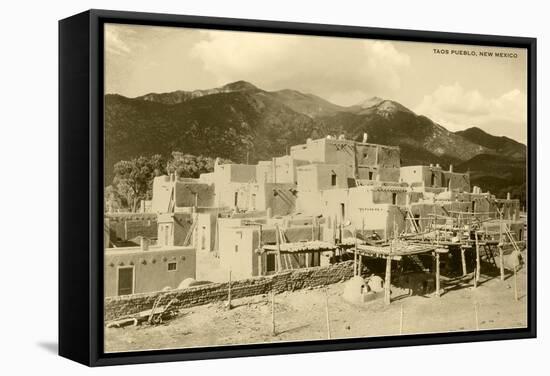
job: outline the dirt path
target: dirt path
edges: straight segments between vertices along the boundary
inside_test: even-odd
[[[271,302],[269,296],[256,296],[233,301],[233,309],[227,310],[224,303],[219,303],[184,309],[177,318],[166,324],[153,327],[148,326],[105,329],[106,342],[105,351],[109,352],[154,349],[274,342],[282,341],[327,339],[325,305],[325,288],[279,294],[275,296],[276,336],[271,333]],[[476,290],[470,284],[469,280],[463,280],[460,289],[444,283],[446,293],[440,297],[406,296],[396,289],[392,291],[393,301],[389,306],[384,305],[381,299],[362,305],[352,305],[341,298],[344,287],[343,283],[328,286],[329,313],[332,338],[367,337],[399,334],[401,305],[404,313],[403,334],[476,330],[475,310],[474,305],[478,304],[478,325],[481,330],[487,329],[525,327],[527,322],[526,272],[522,269],[518,274],[519,301],[514,300],[513,276],[502,282],[497,278],[482,277],[481,283]]]

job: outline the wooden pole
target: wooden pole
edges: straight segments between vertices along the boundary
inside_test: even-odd
[[[281,250],[279,234],[279,228],[278,224],[275,224],[275,230],[276,234],[275,234],[277,250],[278,258],[278,270],[279,272],[282,271],[282,267],[283,267],[282,263]]]
[[[465,254],[465,248],[461,247],[461,254],[462,270],[462,274],[464,277],[467,273],[467,270]]]
[[[331,335],[330,320],[329,314],[328,295],[328,291],[325,287],[325,303],[326,319],[327,335],[327,339],[331,339]]]
[[[477,269],[475,269],[473,275],[474,284],[474,288],[477,288],[477,283],[478,281],[476,277],[477,273]]]
[[[264,266],[265,262],[261,259],[264,257],[262,246],[263,248],[262,231],[262,225],[260,224],[257,226],[259,227],[258,244],[258,251],[260,252],[258,255],[258,274],[261,275],[265,275],[264,270]]]
[[[518,296],[518,292],[517,275],[517,266],[514,265],[514,297],[517,302],[519,300]]]
[[[503,248],[501,244],[500,243],[498,247],[499,251],[499,258],[500,276],[500,280],[503,281],[505,276],[504,273],[504,265],[503,252]]]
[[[271,316],[272,326],[272,335],[275,336],[276,334],[275,318],[274,303],[274,293],[272,290],[271,295],[271,310],[272,318]]]
[[[439,252],[435,251],[436,271],[436,296],[440,297],[440,256]]]
[[[476,302],[475,301],[474,306],[475,320],[476,330],[479,330],[479,326],[478,309],[478,303]]]
[[[478,234],[476,230],[475,234],[476,254],[476,276],[475,274],[476,280],[478,280],[480,279],[480,254],[479,243]]]
[[[401,335],[403,332],[403,327],[404,313],[403,304],[401,304],[400,311],[400,325],[399,334]]]
[[[357,238],[357,231],[354,227],[354,237],[355,241],[354,256],[354,276],[356,276],[360,273],[358,273],[357,257],[357,243],[358,245]]]
[[[384,291],[385,289],[384,300],[385,304],[388,305],[391,303],[391,288],[390,290],[391,284],[391,256],[386,257],[386,267],[385,276]]]
[[[227,305],[228,309],[230,309],[232,308],[231,299],[231,287],[232,273],[230,269],[229,272],[228,289],[228,300]]]

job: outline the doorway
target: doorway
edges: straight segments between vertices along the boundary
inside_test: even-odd
[[[273,254],[266,254],[266,270],[267,274],[269,274],[275,272],[276,267],[275,260],[275,255]]]
[[[117,291],[119,296],[122,295],[129,295],[134,293],[134,267],[122,267],[118,269],[118,286]]]

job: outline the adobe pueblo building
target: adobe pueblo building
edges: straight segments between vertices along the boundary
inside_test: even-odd
[[[136,272],[133,292],[177,286],[183,279],[195,276],[196,270],[189,263],[195,260],[193,253],[201,252],[219,258],[220,267],[237,279],[274,274],[285,270],[323,266],[353,258],[357,276],[369,260],[386,261],[385,273],[386,299],[388,303],[392,268],[410,257],[420,270],[432,270],[436,275],[436,292],[439,293],[440,262],[449,264],[449,259],[458,260],[458,267],[464,275],[472,271],[470,260],[475,260],[475,274],[479,277],[481,259],[497,264],[503,273],[505,254],[524,249],[525,223],[520,219],[519,200],[497,197],[470,184],[469,173],[456,173],[451,165],[448,171],[438,165],[420,166],[401,166],[399,147],[368,143],[366,133],[362,142],[329,136],[291,147],[288,155],[273,158],[253,165],[216,163],[213,172],[200,175],[198,179],[180,178],[174,174],[154,178],[152,202],[144,203],[143,217],[155,215],[156,233],[148,250],[106,248],[106,274],[115,282],[106,282],[109,293],[120,294],[122,289],[113,287],[121,282],[119,263],[139,265],[150,265],[153,253],[156,260],[178,260],[177,272],[171,274],[168,266],[161,270],[139,266]],[[124,227],[118,218],[108,226],[123,235]],[[119,276],[112,276],[115,269],[107,263],[116,264]]]

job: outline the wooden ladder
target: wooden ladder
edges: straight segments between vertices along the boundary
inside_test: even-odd
[[[420,233],[420,231],[417,225],[413,214],[409,206],[407,209],[407,216],[413,227],[416,233]]]
[[[509,227],[508,227],[505,223],[503,227],[505,232],[505,233],[509,239],[515,251],[519,252],[521,251],[514,237],[514,234],[511,232]]]
[[[495,268],[498,268],[498,266],[495,259],[493,249],[491,245],[489,244],[485,244],[484,247],[485,256],[486,260],[492,264]]]

